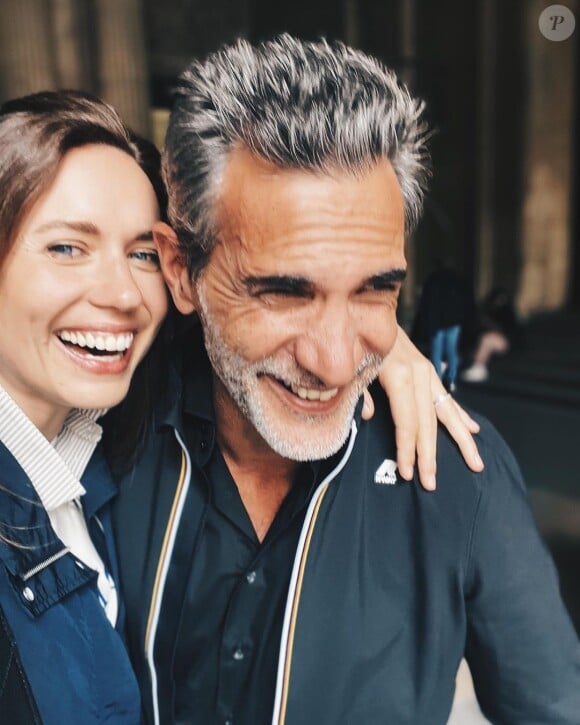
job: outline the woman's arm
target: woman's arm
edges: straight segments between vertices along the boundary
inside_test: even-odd
[[[399,327],[397,338],[379,373],[379,381],[388,396],[393,418],[396,428],[397,460],[400,476],[411,481],[416,458],[421,483],[426,490],[433,490],[436,485],[436,453],[437,419],[444,425],[459,447],[467,465],[475,472],[481,471],[484,466],[472,435],[479,431],[479,426],[451,396],[443,398],[446,392],[431,363],[416,348],[403,330]],[[366,392],[363,417],[367,419],[373,416],[374,408],[370,395]]]

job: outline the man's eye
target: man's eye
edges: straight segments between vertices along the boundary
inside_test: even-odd
[[[376,295],[391,295],[400,291],[401,284],[397,282],[393,282],[389,283],[382,283],[379,285],[371,285],[363,287],[360,291],[361,294]]]
[[[138,263],[140,267],[156,271],[160,270],[160,262],[158,252],[152,249],[145,249],[143,250],[136,250],[130,253],[130,257]]]
[[[264,306],[272,308],[281,309],[295,308],[306,304],[312,300],[312,296],[304,293],[303,291],[291,288],[274,288],[261,290],[256,296]]]
[[[400,290],[400,286],[394,284],[391,286],[387,286],[379,288],[372,288],[361,290],[358,295],[360,301],[366,304],[371,304],[388,305],[397,301]]]

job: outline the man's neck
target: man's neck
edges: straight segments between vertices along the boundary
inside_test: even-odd
[[[279,508],[290,489],[300,466],[298,462],[284,458],[271,449],[248,420],[243,415],[219,379],[214,374],[214,405],[216,417],[216,431],[217,441],[225,461],[239,490],[240,496],[256,532],[258,539],[262,541],[274,519]]]

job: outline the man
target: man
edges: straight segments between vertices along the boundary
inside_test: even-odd
[[[484,474],[472,475],[447,437],[438,438],[438,492],[428,494],[418,485],[401,485],[396,469],[393,426],[382,399],[372,422],[361,422],[359,398],[395,342],[397,297],[405,274],[404,238],[419,217],[425,176],[422,108],[377,61],[341,45],[309,44],[284,36],[254,49],[243,41],[191,66],[183,76],[166,143],[165,162],[172,229],[162,223],[155,228],[164,271],[179,311],[198,315],[206,351],[190,329],[165,407],[160,407],[144,456],[124,480],[118,512],[118,534],[129,621],[129,639],[149,722],[320,725],[391,723],[446,723],[453,696],[456,667],[466,653],[482,706],[489,719],[509,723],[577,724],[580,707],[580,664],[577,639],[558,595],[553,567],[535,530],[516,465],[497,434],[485,423],[480,439],[487,465]]]

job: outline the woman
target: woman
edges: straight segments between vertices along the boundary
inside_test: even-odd
[[[123,608],[118,593],[117,569],[108,508],[115,487],[100,450],[95,451],[102,432],[96,418],[125,397],[134,371],[153,342],[167,310],[166,292],[150,230],[163,204],[157,161],[141,143],[135,143],[112,109],[96,99],[76,93],[46,93],[7,103],[0,112],[0,597],[4,660],[0,676],[2,722],[18,723],[116,722],[134,725],[140,718],[139,692],[122,640]]]

